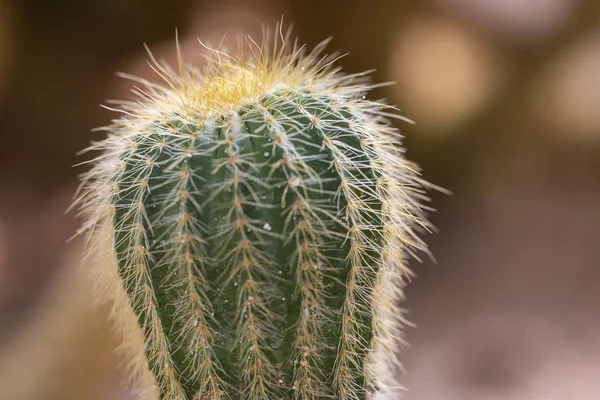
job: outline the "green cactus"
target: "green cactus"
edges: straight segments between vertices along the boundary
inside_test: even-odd
[[[326,41],[308,53],[279,33],[274,42],[258,46],[250,38],[237,58],[214,49],[203,72],[181,62],[177,70],[153,59],[154,68],[167,84],[159,85],[138,79],[137,100],[120,104],[121,117],[106,128],[109,138],[89,148],[103,151],[84,178],[79,204],[87,221],[81,230],[90,232],[89,248],[97,263],[100,297],[114,302],[113,312],[137,387],[146,397],[164,400],[272,399],[363,399],[389,390],[394,384],[393,374],[404,313],[398,304],[408,275],[407,257],[425,246],[415,232],[429,227],[421,211],[427,185],[418,175],[418,169],[403,157],[400,136],[387,119],[399,117],[390,105],[366,100],[364,94],[375,85],[368,84],[365,73],[344,76],[333,64],[334,56],[321,56]]]

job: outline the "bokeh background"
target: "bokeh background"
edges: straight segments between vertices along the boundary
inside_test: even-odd
[[[91,288],[81,264],[81,240],[66,242],[79,226],[73,213],[65,214],[84,167],[71,167],[85,159],[75,153],[103,135],[90,129],[107,124],[114,114],[98,106],[108,99],[128,97],[131,83],[115,76],[117,70],[152,78],[142,43],[146,42],[158,58],[175,59],[174,35],[177,27],[185,58],[200,61],[202,49],[196,39],[216,43],[227,33],[225,43],[240,30],[260,38],[261,24],[273,27],[283,14],[301,40],[312,46],[331,35],[334,39],[329,49],[350,53],[340,61],[348,73],[375,68],[374,81],[396,81],[395,85],[373,91],[371,98],[387,98],[418,124],[398,124],[412,158],[422,165],[427,179],[454,192],[452,196],[432,193],[436,213],[430,216],[440,231],[427,239],[437,260],[412,263],[418,277],[407,289],[409,316],[416,326],[406,333],[411,346],[401,354],[406,371],[399,379],[406,387],[404,400],[599,400],[600,394],[600,5],[599,0],[358,0],[162,1],[140,0],[0,0],[0,400],[129,400],[113,349],[117,344],[105,319],[107,309],[91,309]]]

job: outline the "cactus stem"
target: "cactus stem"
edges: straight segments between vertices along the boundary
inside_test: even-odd
[[[407,266],[409,257],[427,249],[418,234],[432,229],[425,219],[426,188],[432,187],[419,177],[419,169],[403,157],[401,137],[389,122],[389,118],[405,119],[384,103],[366,100],[363,94],[378,85],[368,84],[366,73],[344,75],[334,65],[337,55],[322,56],[327,40],[308,51],[282,33],[279,25],[274,41],[267,35],[261,47],[247,36],[243,53],[236,58],[212,48],[203,73],[180,60],[176,70],[150,56],[163,85],[128,76],[142,85],[135,90],[138,100],[116,103],[121,114],[107,130],[107,139],[88,148],[103,151],[84,178],[77,201],[86,219],[80,232],[89,232],[88,255],[98,257],[98,299],[114,301],[114,321],[125,342],[122,348],[141,398],[169,400],[318,400],[322,399],[361,400],[396,389],[394,371],[399,365],[394,351],[405,342],[398,331],[407,324],[400,304],[405,283],[412,275]]]

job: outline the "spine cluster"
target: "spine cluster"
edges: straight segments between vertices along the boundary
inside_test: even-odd
[[[272,399],[324,399],[359,400],[390,387],[404,318],[399,304],[407,275],[406,259],[414,250],[426,248],[415,232],[428,227],[420,203],[426,200],[417,168],[404,159],[399,136],[386,118],[394,115],[386,105],[362,99],[367,87],[361,75],[343,76],[315,52],[305,56],[298,47],[267,52],[261,49],[247,63],[218,60],[211,65],[216,75],[204,82],[192,68],[178,73],[157,63],[157,67],[169,84],[167,88],[145,82],[138,102],[124,103],[121,118],[108,128],[108,139],[91,147],[103,151],[85,180],[82,202],[87,221],[83,229],[91,231],[90,251],[105,260],[99,269],[103,296],[114,301],[115,322],[125,338],[137,386],[163,400]]]

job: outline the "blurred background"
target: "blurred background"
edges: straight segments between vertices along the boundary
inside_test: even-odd
[[[159,59],[175,60],[174,34],[177,27],[185,58],[202,62],[197,37],[216,44],[227,32],[226,44],[239,30],[260,38],[261,24],[272,27],[282,16],[309,47],[332,35],[330,49],[350,53],[340,61],[347,73],[375,68],[374,81],[396,81],[395,85],[371,92],[371,99],[387,98],[417,125],[399,124],[410,158],[422,165],[425,178],[454,192],[452,196],[431,193],[436,211],[431,217],[440,232],[427,238],[437,260],[411,264],[418,277],[407,289],[409,317],[416,327],[408,330],[409,347],[401,355],[406,372],[398,378],[407,388],[402,395],[405,400],[600,400],[600,37],[600,3],[596,0],[350,0],[168,1],[134,0],[0,0],[0,400],[130,400],[113,351],[117,343],[106,321],[106,309],[91,309],[90,285],[81,267],[81,241],[66,242],[79,226],[73,214],[65,214],[84,167],[71,167],[85,159],[75,153],[103,135],[90,129],[107,124],[114,114],[98,106],[108,100],[128,97],[131,83],[114,76],[117,70],[152,78],[142,43],[146,42]]]

